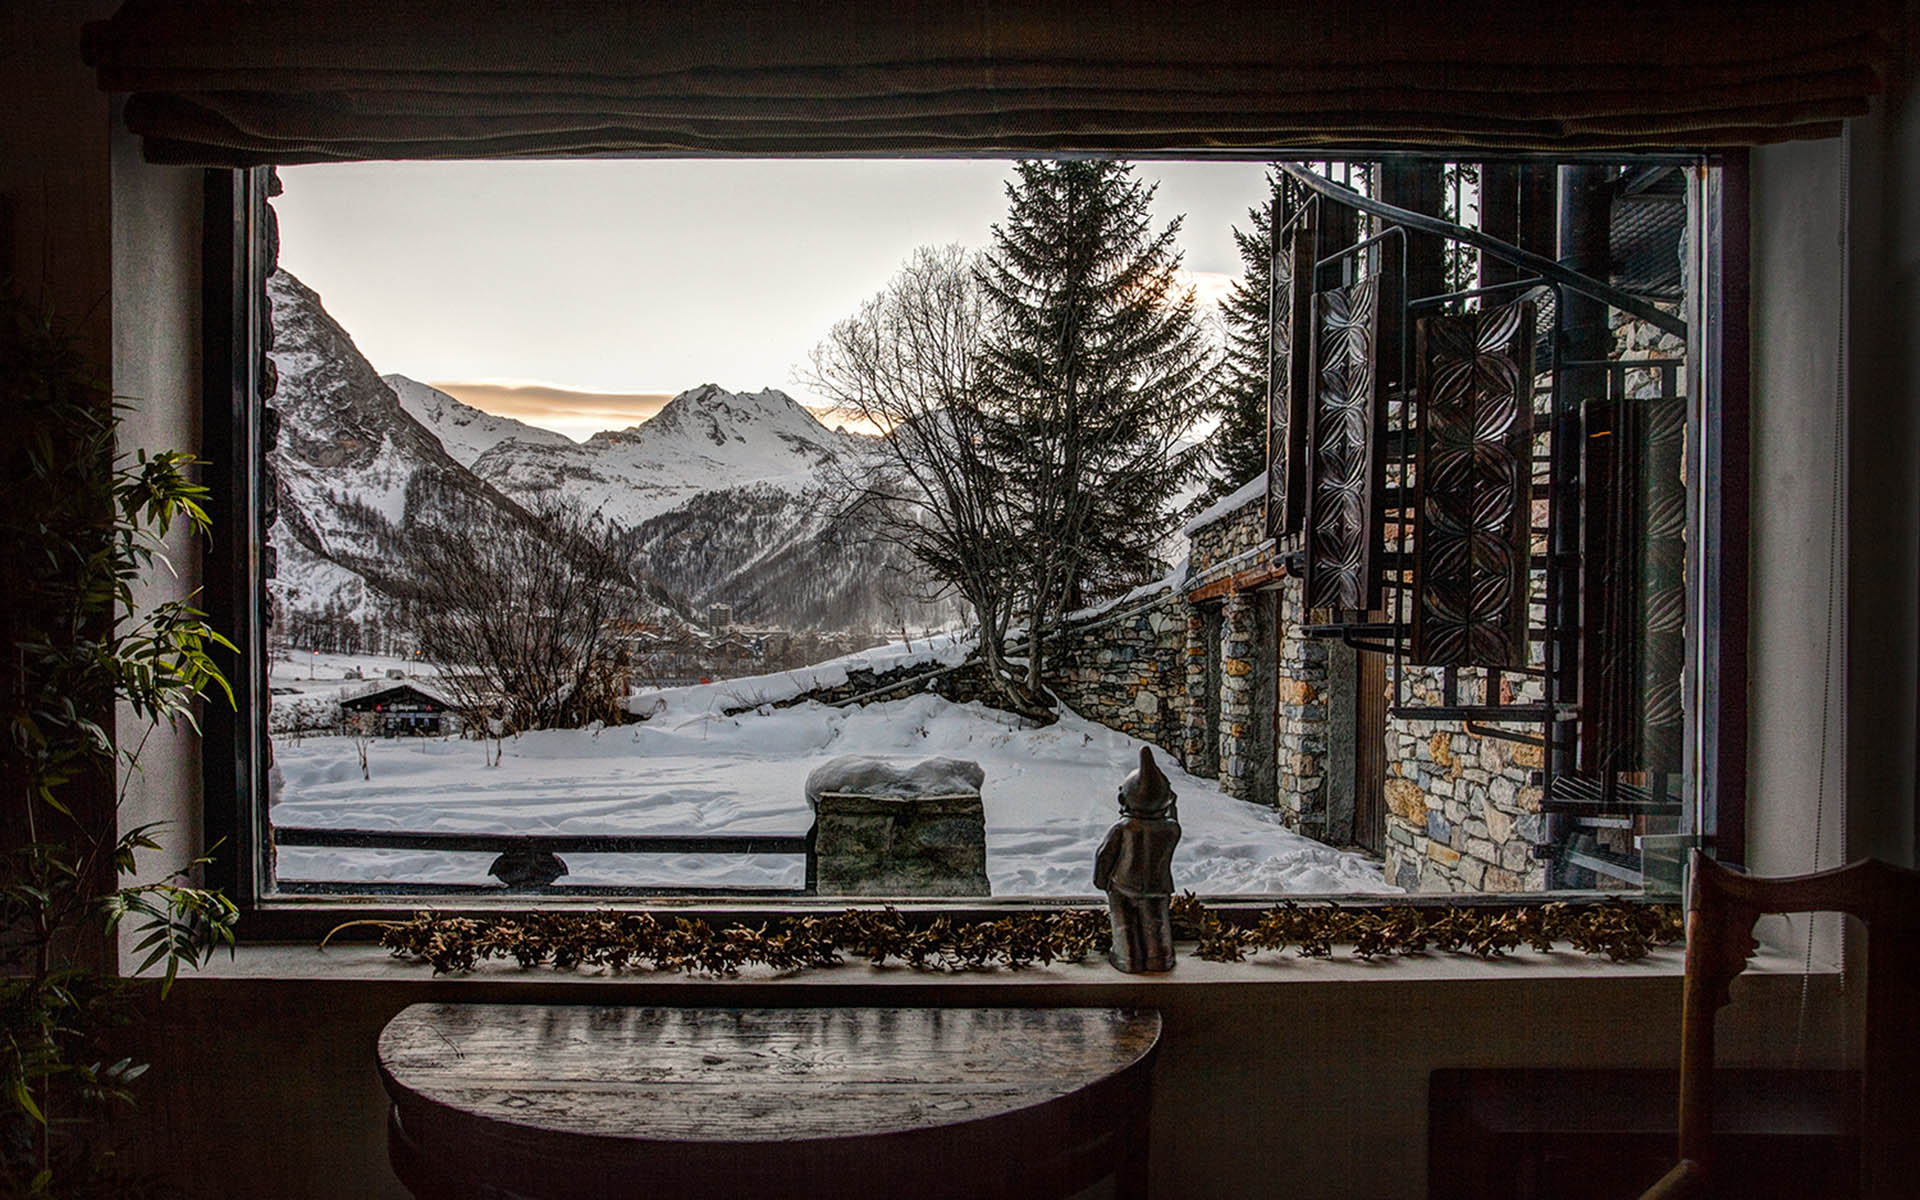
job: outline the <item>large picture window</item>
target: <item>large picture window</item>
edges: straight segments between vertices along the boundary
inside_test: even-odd
[[[291,908],[433,893],[480,903],[660,895],[806,903],[863,895],[957,905],[1086,897],[1116,785],[1147,745],[1172,776],[1184,832],[1175,883],[1209,898],[1675,891],[1684,846],[1710,840],[1720,819],[1701,753],[1720,701],[1699,685],[1721,643],[1704,556],[1720,534],[1710,479],[1721,402],[1701,315],[1714,303],[1721,168],[1685,155],[1546,160],[1367,155],[1202,162],[1103,159],[375,164],[210,174],[212,313],[221,466],[234,475],[236,556],[220,580],[256,656],[239,721],[210,740],[210,776],[233,805],[244,896]]]

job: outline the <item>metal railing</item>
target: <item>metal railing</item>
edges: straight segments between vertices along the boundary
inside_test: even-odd
[[[419,883],[279,880],[277,889],[284,894],[346,894],[372,891],[397,895],[530,893],[545,895],[778,896],[810,896],[817,893],[817,863],[814,829],[798,835],[752,834],[534,834],[463,832],[418,832],[376,829],[277,826],[271,831],[274,846],[284,848],[367,849],[495,853],[497,857],[488,872],[499,884]],[[651,886],[558,883],[568,872],[562,853],[804,855],[806,865],[804,886],[704,885]]]

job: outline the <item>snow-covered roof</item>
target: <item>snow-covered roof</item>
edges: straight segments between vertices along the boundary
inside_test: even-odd
[[[449,708],[457,707],[444,693],[415,679],[382,679],[370,681],[363,687],[342,690],[338,695],[339,702],[345,705],[351,705],[400,691],[411,691],[426,699]]]
[[[1266,491],[1268,476],[1265,471],[1236,490],[1218,500],[1186,523],[1182,528],[1182,534],[1189,536],[1201,528],[1239,509],[1256,497],[1263,496]]]

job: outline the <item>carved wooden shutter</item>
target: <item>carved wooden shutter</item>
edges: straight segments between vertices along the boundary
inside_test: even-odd
[[[1607,368],[1605,398],[1587,407],[1584,447],[1584,571],[1580,765],[1582,772],[1633,771],[1674,772],[1682,768],[1683,716],[1681,700],[1685,610],[1685,488],[1682,473],[1686,411],[1677,383],[1678,362],[1651,369],[1658,386],[1630,388],[1629,368]]]
[[[1308,466],[1306,459],[1308,404],[1312,386],[1312,295],[1315,243],[1313,223],[1317,210],[1309,205],[1290,220],[1284,220],[1284,207],[1276,200],[1272,213],[1273,248],[1270,277],[1267,458],[1268,466],[1267,518],[1270,537],[1298,532],[1303,527]]]
[[[1374,567],[1373,460],[1377,451],[1375,394],[1378,291],[1376,279],[1316,293],[1313,306],[1313,399],[1310,409],[1306,567],[1304,585],[1307,607],[1353,611],[1379,608],[1379,582]]]
[[[1481,311],[1421,318],[1416,325],[1416,382],[1419,410],[1415,543],[1417,602],[1414,606],[1411,659],[1420,665],[1526,667],[1531,494],[1533,345],[1536,307],[1525,299]]]

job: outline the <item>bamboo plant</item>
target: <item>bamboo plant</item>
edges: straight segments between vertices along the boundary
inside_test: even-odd
[[[116,453],[116,432],[124,406],[109,397],[72,337],[30,302],[0,290],[0,475],[8,484],[6,505],[0,505],[8,578],[0,610],[0,709],[4,709],[4,798],[0,800],[0,1196],[67,1196],[126,1191],[128,1184],[108,1153],[111,1116],[146,1067],[112,1051],[112,1032],[136,1007],[139,989],[154,988],[164,997],[182,964],[198,965],[219,946],[231,946],[237,913],[229,899],[193,884],[204,857],[162,882],[131,883],[138,854],[160,850],[156,825],[120,829],[117,812],[148,736],[158,727],[195,727],[197,702],[208,691],[233,696],[211,653],[232,648],[188,597],[139,606],[135,590],[143,579],[172,571],[165,539],[178,529],[199,537],[209,529],[190,453]],[[124,924],[133,927],[135,955],[124,967],[158,976],[158,984],[120,975],[114,950]]]

